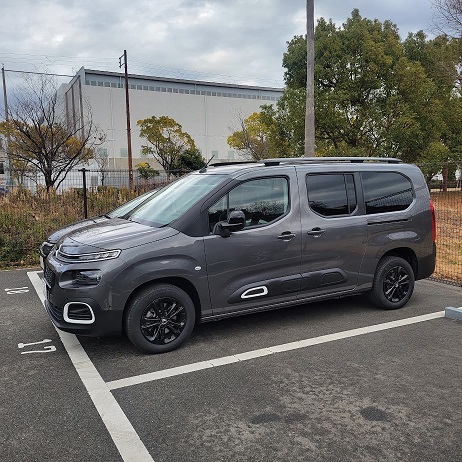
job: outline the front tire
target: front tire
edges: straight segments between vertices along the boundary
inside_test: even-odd
[[[372,288],[369,294],[369,299],[377,306],[381,308],[391,310],[403,307],[409,300],[414,290],[415,276],[411,265],[405,260],[399,257],[390,256],[382,259],[379,263],[377,267]]]
[[[187,293],[181,289],[171,284],[155,284],[144,289],[131,301],[127,309],[125,320],[125,329],[128,337],[133,344],[141,350],[148,353],[162,353],[174,350],[186,341],[193,329],[195,322],[195,310],[193,302]]]

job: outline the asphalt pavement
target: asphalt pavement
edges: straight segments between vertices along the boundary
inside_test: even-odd
[[[0,271],[1,341],[0,461],[153,461],[159,462],[276,461],[462,461],[462,360],[462,322],[444,318],[445,306],[462,306],[462,288],[429,281],[418,281],[412,300],[400,311],[383,311],[372,307],[364,296],[305,305],[199,325],[188,342],[178,350],[161,355],[145,355],[134,348],[126,338],[101,339],[59,335],[47,317],[41,299],[38,269]]]

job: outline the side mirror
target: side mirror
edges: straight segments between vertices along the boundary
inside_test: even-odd
[[[231,211],[229,216],[228,221],[222,221],[217,224],[217,233],[222,237],[229,237],[231,232],[238,231],[245,227],[245,215],[243,211],[239,210]]]

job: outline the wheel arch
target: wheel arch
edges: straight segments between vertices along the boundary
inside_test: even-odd
[[[418,262],[417,257],[414,251],[407,247],[402,247],[398,248],[392,249],[383,254],[380,260],[384,258],[389,256],[393,256],[401,258],[405,260],[410,264],[414,274],[415,279],[417,279],[418,273]]]
[[[186,292],[191,299],[193,303],[195,309],[196,317],[196,323],[200,322],[201,316],[201,304],[199,295],[194,285],[188,280],[184,278],[180,277],[166,277],[145,282],[132,291],[125,304],[123,318],[124,320],[128,310],[128,307],[133,299],[142,291],[147,287],[154,285],[159,284],[165,283],[173,285],[181,289]]]

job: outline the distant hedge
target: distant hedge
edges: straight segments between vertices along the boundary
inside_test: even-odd
[[[0,269],[16,267],[39,266],[39,256],[38,249],[43,240],[54,230],[84,218],[82,189],[71,189],[61,194],[51,191],[40,190],[33,195],[29,190],[17,188],[0,198]],[[106,213],[140,194],[140,191],[135,192],[128,189],[121,189],[109,187],[89,191],[87,196],[88,216],[96,216]]]

